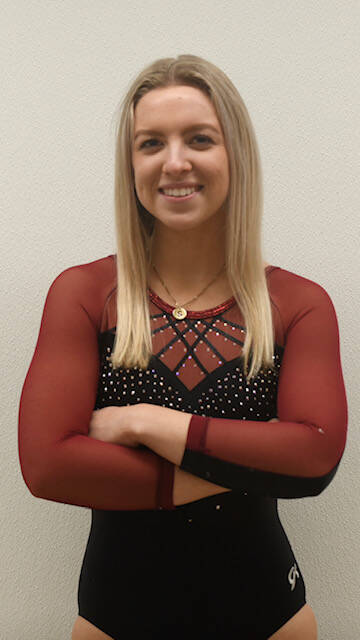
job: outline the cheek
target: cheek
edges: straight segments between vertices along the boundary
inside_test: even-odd
[[[215,181],[219,182],[229,182],[229,161],[227,153],[222,148],[213,160],[211,164],[211,172]]]
[[[135,164],[133,171],[134,175],[134,180],[135,188],[138,194],[138,195],[143,193],[145,192],[147,187],[147,183],[146,172],[144,172],[144,168],[143,167],[138,165],[139,164]]]
[[[140,163],[135,164],[135,170],[134,168],[136,179],[136,183],[140,189],[144,188],[148,190],[152,185],[154,181],[154,175],[157,170],[153,164],[144,162],[139,164]]]
[[[229,187],[229,174],[228,170],[227,161],[225,157],[214,167],[213,178],[214,184],[216,183],[217,187],[227,191]]]
[[[143,206],[149,210],[152,210],[155,205],[154,200],[157,195],[157,190],[153,185],[153,180],[149,176],[143,175],[138,175],[137,180],[135,183],[136,192],[140,201]]]
[[[230,183],[230,175],[227,156],[223,161],[224,162],[223,167],[222,178],[226,192],[227,193],[229,189]]]

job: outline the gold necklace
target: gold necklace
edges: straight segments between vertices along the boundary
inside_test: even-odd
[[[187,311],[184,307],[184,305],[187,305],[193,302],[203,294],[217,278],[223,270],[225,266],[225,263],[215,277],[199,294],[189,301],[181,305],[174,298],[169,291],[158,272],[153,263],[152,265],[162,284],[169,295],[173,299],[175,303],[175,307],[172,312],[172,315],[178,320],[183,320],[187,315]]]

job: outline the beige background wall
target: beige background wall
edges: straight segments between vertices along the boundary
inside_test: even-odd
[[[247,105],[257,133],[263,163],[265,187],[264,239],[267,261],[319,282],[329,292],[337,311],[340,328],[342,358],[349,405],[349,436],[346,452],[336,478],[325,493],[315,498],[280,502],[282,519],[306,579],[308,599],[317,614],[321,640],[358,640],[360,627],[359,462],[359,422],[360,416],[359,371],[360,262],[359,255],[359,56],[360,1],[356,0],[230,0],[223,2],[108,0],[2,0],[1,7],[0,59],[2,96],[0,105],[2,198],[1,257],[2,314],[1,459],[0,638],[6,640],[68,640],[77,611],[77,583],[90,525],[90,510],[33,498],[22,481],[17,454],[17,413],[21,387],[33,352],[46,293],[52,280],[63,268],[107,255],[115,250],[113,226],[113,141],[112,116],[131,79],[146,65],[157,58],[188,52],[205,57],[222,68],[236,84]]]

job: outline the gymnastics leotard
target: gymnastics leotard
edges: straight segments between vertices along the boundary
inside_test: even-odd
[[[319,495],[334,477],[346,444],[347,404],[341,365],[337,317],[330,297],[319,284],[275,265],[265,268],[275,335],[274,368],[263,367],[249,383],[244,376],[241,353],[247,328],[234,297],[207,311],[188,311],[186,319],[175,320],[170,306],[148,288],[153,354],[147,370],[113,368],[110,359],[116,328],[116,256],[111,256],[64,270],[52,283],[46,299],[37,344],[22,390],[19,412],[19,455],[23,478],[34,497],[91,508],[91,526],[80,575],[78,593],[79,614],[116,640],[130,637],[175,639],[190,633],[200,639],[220,637],[265,640],[289,620],[306,602],[304,578],[278,515],[277,498],[299,498]],[[175,507],[173,503],[174,464],[145,447],[126,447],[87,437],[93,410],[112,405],[123,406],[144,402],[192,413],[181,469],[231,490]]]

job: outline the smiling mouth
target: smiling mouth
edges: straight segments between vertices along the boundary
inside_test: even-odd
[[[158,190],[160,194],[163,198],[169,202],[180,204],[181,203],[185,203],[194,199],[196,199],[197,196],[201,191],[203,187],[202,186],[198,188],[187,193],[181,193],[180,189],[175,194],[173,189],[168,191],[173,191],[173,193],[166,193],[160,189]]]
[[[176,189],[177,188],[167,189],[159,188],[158,191],[163,194],[171,197],[185,197],[201,190],[203,187],[202,185],[198,185],[190,191],[189,187],[188,189],[184,187]],[[183,195],[182,191],[189,191],[191,192],[189,193],[184,193]],[[174,192],[174,191],[178,193],[168,193],[170,192]]]

